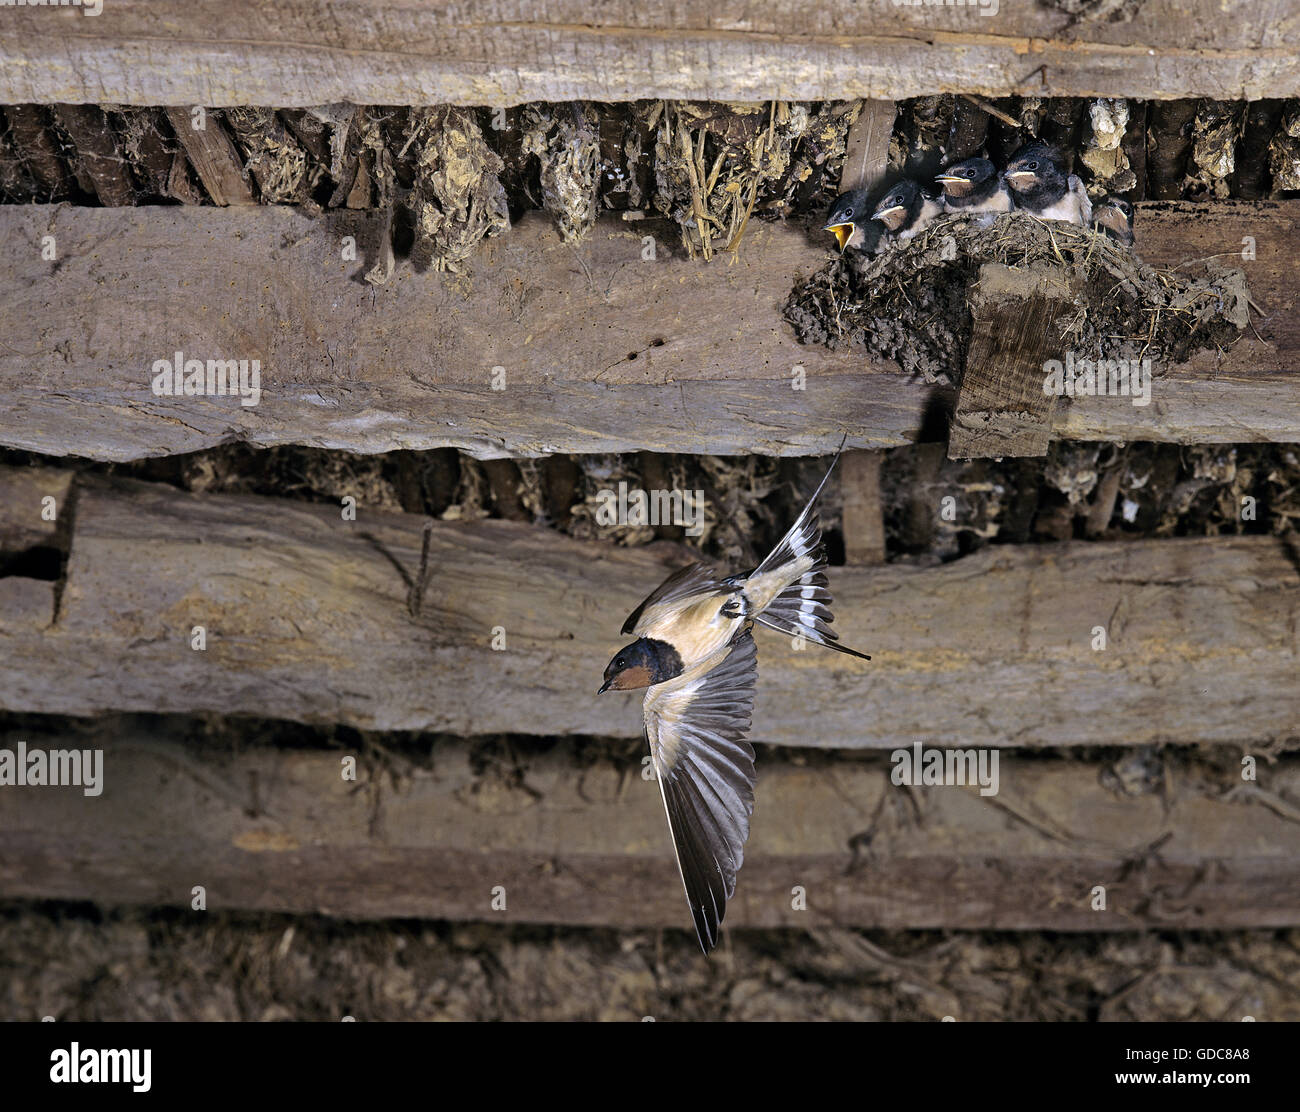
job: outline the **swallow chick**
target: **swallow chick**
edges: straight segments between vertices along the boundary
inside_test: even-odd
[[[943,170],[935,177],[942,190],[945,212],[960,214],[986,214],[977,222],[982,226],[989,226],[998,214],[1011,212],[1015,205],[1005,180],[990,160],[980,157],[972,157]]]
[[[706,955],[717,943],[727,901],[732,897],[749,831],[755,784],[754,752],[748,740],[757,674],[757,656],[751,628],[756,624],[866,660],[870,656],[836,644],[826,577],[827,561],[814,506],[830,470],[792,527],[770,554],[749,574],[721,578],[705,564],[696,562],[672,574],[633,611],[621,630],[638,638],[617,652],[605,670],[601,690],[644,690],[643,723],[673,842],[676,859],[700,945]]]
[[[833,232],[842,254],[848,248],[871,251],[879,237],[881,229],[878,223],[874,224],[867,209],[868,189],[859,189],[843,193],[831,204],[823,230]]]
[[[917,235],[944,211],[941,200],[914,180],[904,179],[891,188],[872,214],[872,218],[881,222],[884,226],[891,242],[903,242]]]
[[[1092,223],[1092,206],[1080,179],[1074,175],[1066,176],[1058,154],[1046,144],[1034,143],[1022,148],[1009,163],[1003,175],[1012,192],[1016,207],[1025,209],[1044,220],[1066,221],[1090,228]]]
[[[1108,195],[1093,211],[1093,222],[1095,227],[1109,237],[1127,248],[1134,244],[1134,210],[1132,204],[1124,198]]]

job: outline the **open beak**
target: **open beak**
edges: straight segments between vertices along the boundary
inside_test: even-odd
[[[606,692],[610,688],[612,681],[610,680],[606,680],[599,689],[596,694],[598,695]]]
[[[824,230],[831,231],[835,236],[841,252],[845,249],[846,244],[855,232],[856,226],[851,222],[837,224],[827,225]]]
[[[894,212],[902,211],[902,205],[890,205],[890,206],[878,208],[872,215],[872,219],[878,220],[882,220],[884,216]]]

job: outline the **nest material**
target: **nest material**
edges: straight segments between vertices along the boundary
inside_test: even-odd
[[[791,292],[784,311],[801,342],[839,349],[864,348],[876,357],[897,361],[905,371],[926,381],[951,384],[963,368],[971,333],[969,295],[983,263],[995,262],[1018,268],[1042,263],[1058,266],[1075,291],[1076,311],[1061,342],[1079,358],[1150,359],[1157,375],[1164,366],[1185,361],[1195,350],[1230,345],[1248,324],[1249,294],[1242,271],[1209,260],[1201,277],[1150,267],[1131,251],[1090,230],[1017,212],[982,230],[969,218],[949,218],[936,222],[913,240],[889,248],[873,259],[851,251],[833,260]]]
[[[471,110],[441,107],[413,114],[407,146],[418,145],[411,202],[416,233],[411,257],[417,269],[430,268],[458,273],[482,238],[499,235],[510,228],[506,195],[499,176],[504,162],[487,144]]]
[[[1186,196],[1222,199],[1230,195],[1229,181],[1235,169],[1235,152],[1244,121],[1243,106],[1239,103],[1207,99],[1199,104],[1193,126],[1193,142],[1184,190]]]
[[[711,258],[713,250],[734,247],[754,213],[784,217],[802,201],[815,171],[824,168],[829,180],[837,180],[836,167],[842,163],[848,131],[860,111],[860,104],[825,104],[815,107],[778,101],[767,104],[698,104],[687,102],[655,102],[646,107],[643,125],[654,132],[654,206],[678,225],[688,254]]]
[[[1088,108],[1089,138],[1079,159],[1091,174],[1087,191],[1094,197],[1108,192],[1118,194],[1128,193],[1135,188],[1137,180],[1122,144],[1130,119],[1130,109],[1127,100],[1102,98],[1091,102]]]
[[[1268,150],[1269,167],[1273,178],[1273,185],[1276,190],[1289,191],[1300,190],[1300,101],[1290,101],[1288,105],[1282,124],[1271,140]]]
[[[272,110],[259,107],[233,107],[224,110],[225,117],[236,137],[245,157],[245,167],[256,182],[262,202],[290,204],[300,203],[307,199],[321,174],[321,167],[310,164],[307,151],[289,132]]]
[[[600,137],[598,113],[590,104],[528,106],[524,111],[522,145],[523,153],[538,156],[544,209],[551,215],[564,242],[576,243],[586,236],[595,225],[598,209]]]

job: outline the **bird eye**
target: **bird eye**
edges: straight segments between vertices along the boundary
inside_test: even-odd
[[[1037,161],[1029,161],[1026,165],[1026,169],[1033,171],[1038,169],[1038,165]]]
[[[626,660],[621,656],[615,659],[615,667],[621,669],[626,666]]]

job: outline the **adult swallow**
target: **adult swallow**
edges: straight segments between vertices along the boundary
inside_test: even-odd
[[[1131,247],[1134,242],[1133,226],[1134,222],[1134,210],[1132,204],[1123,198],[1109,195],[1093,210],[1093,222],[1098,229],[1124,246]]]
[[[998,214],[1009,212],[1014,208],[1011,192],[1002,176],[990,160],[974,156],[941,171],[935,179],[941,186],[945,211],[958,214]],[[991,215],[979,222],[986,225],[994,220],[996,215]]]
[[[757,673],[756,650],[751,631],[755,623],[864,660],[870,656],[836,644],[826,579],[827,560],[814,505],[830,470],[788,533],[758,567],[747,574],[721,578],[704,563],[694,563],[672,574],[636,608],[621,628],[638,639],[618,651],[605,670],[601,691],[645,689],[642,721],[675,849],[676,859],[700,945],[706,955],[717,943],[727,901],[732,897],[749,830],[755,780],[754,752],[748,740]]]
[[[1034,143],[1022,148],[1009,163],[1003,176],[1012,191],[1016,207],[1025,209],[1043,219],[1070,222],[1091,228],[1091,203],[1079,178],[1074,175],[1065,176],[1058,154],[1046,144]]]
[[[940,198],[926,190],[914,180],[904,179],[891,188],[872,214],[872,219],[879,220],[885,227],[891,242],[902,242],[916,236],[938,216],[944,212]]]
[[[871,250],[879,238],[881,229],[878,223],[873,227],[867,204],[868,190],[860,189],[842,193],[833,203],[829,210],[823,230],[832,232],[835,236],[841,252],[850,247],[861,250]]]

